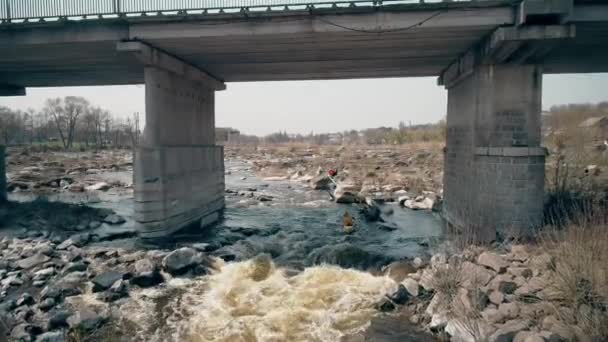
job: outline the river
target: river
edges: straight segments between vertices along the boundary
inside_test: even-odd
[[[442,219],[429,212],[414,211],[386,203],[383,208],[385,223],[366,222],[356,205],[341,205],[331,202],[327,193],[309,190],[304,184],[287,181],[265,181],[256,177],[245,161],[226,161],[226,188],[232,190],[227,196],[223,220],[215,226],[204,230],[196,229],[182,231],[169,239],[143,242],[134,238],[110,242],[114,244],[150,249],[192,246],[209,249],[209,254],[220,257],[216,272],[194,279],[173,278],[158,288],[131,291],[131,300],[115,308],[120,318],[114,325],[115,330],[129,335],[129,340],[143,341],[427,341],[431,338],[418,332],[407,323],[407,318],[382,314],[374,306],[398,287],[393,280],[380,274],[381,267],[393,261],[423,256],[439,241],[443,233]],[[128,219],[127,226],[132,224],[132,196],[111,193],[84,199],[57,199],[88,202],[93,206],[113,209]],[[343,233],[341,220],[345,210],[354,216],[356,230],[351,234]],[[272,197],[272,201],[262,202],[248,199],[248,192]],[[130,172],[108,174],[109,177],[130,178]]]

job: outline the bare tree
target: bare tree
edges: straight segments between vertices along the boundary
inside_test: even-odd
[[[72,148],[75,137],[76,129],[78,118],[89,110],[89,102],[81,97],[69,96],[64,99],[58,98],[47,100],[43,111],[52,116],[57,129],[63,144],[64,149]]]

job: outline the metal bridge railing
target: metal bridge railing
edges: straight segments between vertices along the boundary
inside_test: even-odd
[[[210,0],[0,0],[0,20],[5,23],[15,20],[74,17],[109,15],[124,15],[136,13],[157,12],[172,12],[203,11],[244,10],[271,8],[287,8],[291,6],[329,6],[333,5],[340,6],[380,6],[399,3],[416,3],[423,2],[423,0],[351,0],[345,1],[337,0]],[[428,0],[425,2],[440,2],[443,0]]]

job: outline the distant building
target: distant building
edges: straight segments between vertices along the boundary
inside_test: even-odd
[[[240,131],[237,130],[232,128],[225,128],[217,127],[215,130],[216,139],[216,143],[224,145],[232,140],[230,139],[240,135]]]

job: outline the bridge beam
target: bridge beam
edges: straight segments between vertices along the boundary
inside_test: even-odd
[[[192,224],[205,226],[217,221],[224,207],[224,171],[223,148],[215,145],[215,91],[225,89],[225,85],[204,72],[173,57],[142,44],[119,44],[119,50],[133,52],[144,63],[146,114],[146,123],[142,142],[135,152],[134,182],[135,214],[141,236],[145,238],[163,237]]]
[[[483,65],[475,67],[469,75],[458,82],[448,84],[448,107],[444,181],[445,193],[444,213],[449,222],[457,226],[466,227],[475,233],[475,238],[480,241],[494,241],[498,235],[503,237],[515,231],[524,232],[542,223],[546,150],[541,145],[541,121],[542,69],[536,65]]]
[[[7,199],[7,191],[6,176],[5,155],[5,147],[4,145],[0,145],[0,203],[5,202]]]
[[[479,65],[503,64],[539,64],[559,43],[576,37],[576,27],[572,24],[566,25],[543,25],[518,27],[514,26],[498,28],[488,37],[459,57],[444,70],[438,79],[438,83],[449,88],[464,78],[470,76]]]
[[[24,96],[26,95],[26,91],[25,87],[17,86],[12,85],[0,84],[0,96]]]

